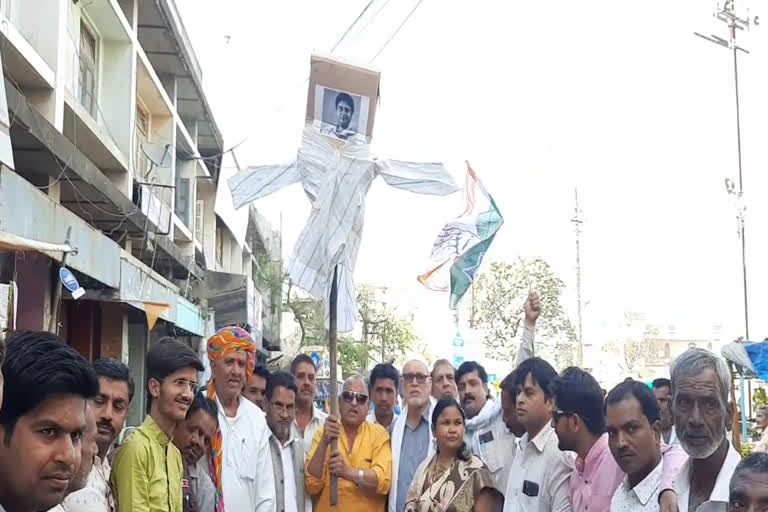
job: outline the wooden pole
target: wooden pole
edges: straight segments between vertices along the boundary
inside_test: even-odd
[[[60,277],[57,275],[55,280],[53,302],[52,301],[51,314],[49,324],[49,332],[58,335],[58,319],[62,293],[62,285]],[[60,268],[65,268],[69,252],[63,252]],[[72,228],[71,226],[67,228],[65,244],[70,245],[70,240]]]
[[[338,399],[337,370],[337,311],[338,293],[337,274],[338,267],[335,265],[330,295],[329,310],[329,328],[328,333],[330,364],[330,407],[332,416],[339,418]],[[338,503],[338,475],[331,475],[330,504],[334,508]],[[334,440],[331,444],[331,454],[338,452],[338,441]]]
[[[735,449],[741,454],[741,434],[740,417],[738,403],[736,400],[735,389],[735,379],[733,367],[733,364],[729,362],[728,365],[731,381],[731,400],[733,408],[732,439],[732,443]]]

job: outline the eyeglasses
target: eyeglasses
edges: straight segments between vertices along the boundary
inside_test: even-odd
[[[198,391],[198,384],[192,381],[188,381],[184,379],[176,379],[171,382],[178,388],[182,388],[186,387],[194,394]],[[160,380],[161,383],[166,381]]]
[[[417,382],[415,383],[421,384],[425,383],[428,375],[416,373],[407,373],[402,375],[403,380],[408,383],[413,382]]]
[[[347,391],[343,391],[341,395],[342,399],[347,403],[353,403],[353,400],[357,404],[363,405],[367,403],[368,397],[366,394]]]

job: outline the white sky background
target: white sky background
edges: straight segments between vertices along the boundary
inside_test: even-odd
[[[599,0],[591,10],[568,0],[545,2],[426,0],[375,63],[382,71],[381,98],[372,139],[379,156],[447,162],[463,181],[462,161],[468,158],[499,206],[506,220],[485,261],[538,255],[548,260],[568,285],[567,306],[575,313],[575,252],[572,219],[574,186],[578,185],[585,220],[582,251],[585,341],[603,341],[623,321],[623,311],[645,312],[651,321],[675,323],[680,336],[709,336],[714,325],[721,324],[724,339],[743,334],[740,256],[735,210],[723,184],[724,177],[737,178],[732,64],[729,51],[692,35],[694,30],[726,36],[725,26],[711,18],[716,3],[699,0],[648,3],[625,0]],[[206,90],[228,147],[248,137],[237,153],[242,165],[292,160],[298,145],[304,118],[310,53],[327,53],[368,0],[216,0],[176,0],[200,61]],[[445,295],[425,290],[414,278],[425,268],[433,241],[442,224],[461,210],[461,197],[437,198],[393,190],[377,180],[367,198],[366,224],[355,280],[389,286],[404,308],[414,311],[420,333],[438,356],[450,354],[454,330]],[[740,57],[751,325],[752,339],[768,337],[766,241],[768,180],[764,147],[768,130],[768,10],[763,24],[741,38],[753,54]],[[386,0],[377,0],[337,52],[338,56],[364,62],[375,54],[418,0],[392,0],[370,21]],[[298,184],[256,203],[276,226],[282,211],[285,255],[289,254],[306,218],[310,205]]]

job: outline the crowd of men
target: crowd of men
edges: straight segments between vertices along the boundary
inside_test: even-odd
[[[134,394],[134,382],[127,365],[109,358],[90,362],[49,332],[14,332],[0,348],[0,512],[224,511],[330,512],[331,479],[337,479],[338,511],[405,512],[407,492],[420,466],[436,452],[431,412],[437,400],[447,396],[458,399],[466,415],[464,442],[492,474],[496,486],[479,491],[472,509],[477,512],[616,512],[639,511],[689,512],[748,511],[768,505],[768,453],[755,454],[743,460],[727,439],[733,416],[729,374],[723,360],[706,350],[691,348],[673,362],[670,379],[654,380],[654,389],[628,378],[606,394],[591,374],[573,366],[558,374],[548,362],[525,352],[531,345],[539,307],[529,301],[518,366],[503,380],[499,399],[490,398],[487,373],[480,363],[468,361],[455,370],[449,361],[439,360],[430,368],[421,360],[407,361],[400,372],[391,364],[376,365],[367,380],[353,376],[344,381],[339,400],[339,418],[330,416],[317,407],[317,368],[313,359],[300,353],[285,372],[254,365],[256,345],[247,332],[234,326],[221,330],[207,342],[212,378],[201,390],[197,379],[204,367],[199,355],[182,341],[167,337],[152,346],[146,356],[147,415],[144,423],[118,444]],[[397,413],[398,396],[402,396],[403,408]]]

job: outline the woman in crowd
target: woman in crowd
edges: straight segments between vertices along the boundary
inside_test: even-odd
[[[434,407],[432,415],[432,428],[436,445],[436,452],[434,456],[426,460],[419,468],[409,490],[404,512],[470,512],[481,489],[495,486],[494,478],[480,458],[470,454],[469,450],[464,442],[465,414],[458,402],[450,396],[439,400]]]

